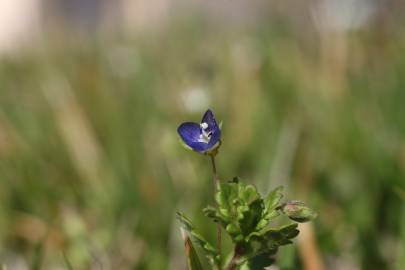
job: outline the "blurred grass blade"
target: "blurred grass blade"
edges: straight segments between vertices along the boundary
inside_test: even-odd
[[[65,251],[63,251],[62,254],[65,265],[67,270],[73,270],[73,267]]]
[[[38,243],[34,249],[31,268],[33,270],[40,270],[42,265],[44,254],[44,246],[43,241],[42,241]]]

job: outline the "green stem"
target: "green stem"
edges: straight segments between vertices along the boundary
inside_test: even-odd
[[[226,270],[236,270],[239,264],[240,257],[242,256],[243,252],[243,251],[237,244],[235,247],[234,254],[231,260],[228,265],[227,264]]]
[[[213,173],[213,177],[214,193],[214,198],[216,193],[218,191],[219,185],[219,178],[217,172],[215,160],[215,155],[213,154],[211,155],[210,155]],[[218,222],[217,225],[217,246],[218,252],[220,256],[220,261],[219,265],[220,269],[222,268],[221,263],[222,265],[221,258],[221,226]],[[214,200],[215,202],[215,197]]]

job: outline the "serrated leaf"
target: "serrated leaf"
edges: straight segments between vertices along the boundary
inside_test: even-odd
[[[240,233],[240,229],[237,225],[233,224],[228,224],[226,227],[226,231],[231,235],[236,235]]]
[[[256,188],[252,185],[247,185],[239,182],[237,178],[230,182],[221,184],[219,190],[216,195],[216,200],[218,204],[218,210],[208,209],[205,211],[210,217],[220,221],[225,229],[230,235],[234,242],[238,242],[255,230],[258,223],[262,217],[264,209],[264,205],[259,193],[258,193]],[[240,237],[241,233],[243,237]]]
[[[209,260],[213,267],[217,268],[220,262],[219,257],[218,251],[200,234],[198,233],[192,223],[185,215],[180,212],[177,212],[176,215],[177,219],[179,220],[182,225],[183,229],[186,230],[189,234],[189,236],[193,242],[202,248],[205,252],[206,256]]]
[[[266,230],[262,235],[266,242],[267,241],[268,246],[273,244],[277,246],[289,244],[292,242],[289,240],[295,237],[299,234],[299,231],[297,230],[298,224],[294,223],[292,224],[286,225],[277,229],[271,228],[273,229]]]
[[[283,226],[280,228],[280,232],[284,235],[290,238],[292,238],[298,235],[299,231],[297,230],[298,226],[299,225],[295,223],[291,223],[293,224],[290,224]]]
[[[219,213],[217,209],[211,206],[209,206],[203,209],[203,214],[209,218],[211,218],[214,222],[218,222],[225,228],[228,223],[227,224],[227,219],[222,215]]]
[[[241,234],[241,231],[238,224],[236,223],[231,223],[218,212],[217,209],[211,206],[209,206],[205,208],[204,207],[203,211],[206,216],[214,220],[214,222],[219,222],[221,225],[234,240],[237,236]]]
[[[246,185],[248,186],[241,187],[239,196],[241,200],[242,200],[247,204],[249,204],[256,200],[260,198],[260,196],[257,191],[255,187],[251,185]]]
[[[291,219],[297,222],[307,222],[312,220],[316,218],[317,214],[314,210],[310,209],[306,204],[300,201],[290,201],[286,203],[281,207],[281,211],[285,214]]]
[[[273,259],[272,254],[273,256],[276,252],[276,250],[270,250],[267,252],[265,252],[251,258],[247,261],[248,269],[255,270],[261,270],[272,265],[274,261],[274,257]]]
[[[270,253],[275,253],[279,247],[285,245],[293,243],[291,240],[298,235],[299,231],[297,229],[298,224],[294,223],[278,228],[272,228],[260,231],[261,232],[254,232],[249,235],[247,239],[248,243],[248,252],[245,257],[250,260],[252,258],[261,254]]]
[[[262,218],[258,223],[256,227],[256,231],[259,231],[267,226],[268,222],[268,220]]]
[[[253,232],[248,236],[247,240],[250,241],[250,239],[263,239],[266,241],[270,240],[274,240],[275,244],[279,245],[280,243],[277,241],[284,239],[289,239],[293,238],[297,236],[299,232],[297,229],[298,225],[297,223],[293,223],[277,228],[269,228],[264,230]]]
[[[253,231],[254,231],[258,223],[261,219],[264,208],[263,203],[263,201],[259,198],[251,203],[244,211],[239,213],[244,217],[241,219],[239,219],[240,226],[243,234],[247,236]]]
[[[273,190],[267,195],[265,200],[264,200],[267,213],[275,209],[278,205],[283,196],[282,191],[283,191],[283,187],[281,185]]]
[[[264,249],[258,250],[249,254],[247,254],[240,259],[238,263],[241,266],[237,269],[244,270],[261,270],[272,265],[274,261],[273,255],[275,255],[276,254],[278,249],[274,248],[275,249]]]
[[[256,187],[249,185],[239,184],[239,194],[238,198],[239,200],[238,204],[241,205],[237,208],[238,214],[238,220],[243,234],[246,236],[254,230],[261,218],[264,210],[264,205],[259,193],[257,191]]]
[[[234,206],[235,200],[239,199],[238,198],[238,184],[236,183],[224,183],[220,184],[219,190],[216,194],[215,198],[218,205],[219,209],[225,209],[224,214],[229,216],[230,215],[231,215],[234,209],[235,204]]]
[[[265,208],[261,219],[258,223],[256,229],[258,231],[262,230],[264,228],[269,224],[270,220],[274,219],[275,217],[279,216],[279,211],[277,211],[277,207],[278,207],[283,196],[282,192],[284,187],[280,186],[269,192],[264,201],[264,206]]]

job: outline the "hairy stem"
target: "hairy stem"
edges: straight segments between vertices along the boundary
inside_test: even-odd
[[[240,247],[236,246],[234,252],[234,254],[231,260],[228,265],[227,264],[226,270],[233,270],[237,269],[239,260],[243,254],[243,250]]]
[[[214,197],[218,190],[219,184],[219,178],[217,172],[215,160],[215,155],[213,154],[211,155],[210,155],[213,173],[213,177],[214,193]],[[218,222],[217,225],[217,246],[218,252],[221,258],[221,226]],[[221,259],[220,262],[220,266],[219,266],[221,269]],[[215,201],[215,198],[214,199]]]
[[[233,257],[229,264],[227,268],[227,270],[235,270],[237,267],[236,259],[235,261]]]

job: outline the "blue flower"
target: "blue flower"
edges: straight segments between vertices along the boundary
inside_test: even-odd
[[[186,145],[193,150],[200,153],[207,154],[215,153],[220,144],[221,131],[217,123],[211,110],[207,110],[202,118],[201,123],[187,122],[181,124],[178,128],[178,132],[181,138]]]

